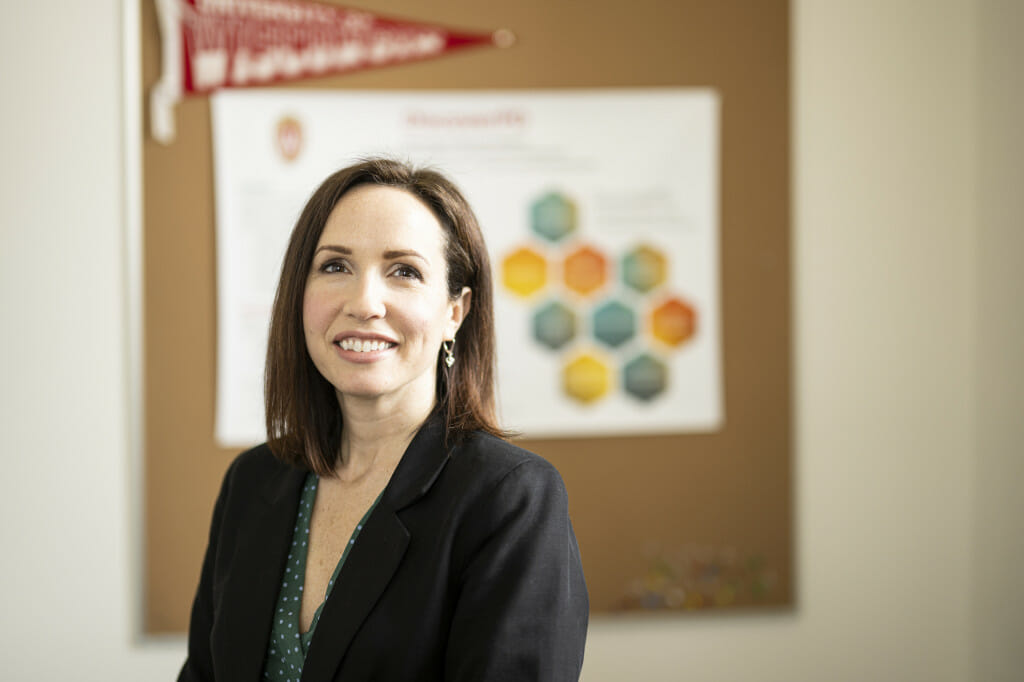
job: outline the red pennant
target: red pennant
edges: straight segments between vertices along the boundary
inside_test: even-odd
[[[508,46],[514,38],[506,30],[485,34],[458,32],[436,25],[383,18],[368,12],[303,0],[156,0],[163,43],[163,76],[151,94],[152,135],[166,143],[173,139],[173,105],[184,94],[205,94],[221,88],[256,86],[432,58],[457,49],[486,45]]]

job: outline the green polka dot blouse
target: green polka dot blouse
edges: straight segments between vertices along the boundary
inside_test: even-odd
[[[323,607],[323,601],[315,612],[310,628],[306,633],[300,633],[299,615],[305,574],[311,514],[317,491],[319,477],[310,472],[306,478],[300,499],[292,541],[283,575],[264,664],[262,680],[266,682],[299,682],[305,658]],[[357,525],[329,581],[325,597],[329,596],[340,571],[359,534],[380,498],[378,497]]]

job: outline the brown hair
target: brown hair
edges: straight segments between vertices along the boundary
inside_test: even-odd
[[[431,209],[444,231],[449,297],[456,298],[466,286],[472,291],[470,308],[460,327],[456,363],[449,369],[438,351],[435,413],[439,412],[446,426],[446,439],[457,440],[474,429],[504,437],[497,423],[494,402],[495,343],[491,270],[485,244],[475,215],[457,187],[441,173],[389,159],[372,158],[340,170],[329,176],[309,198],[292,232],[284,258],[271,316],[265,374],[265,401],[268,444],[278,458],[327,476],[333,472],[340,446],[342,417],[333,386],[316,369],[306,349],[302,315],[305,288],[315,249],[331,211],[347,192],[360,185],[374,184],[398,188],[413,194]]]

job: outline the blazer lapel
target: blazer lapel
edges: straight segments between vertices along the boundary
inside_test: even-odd
[[[444,424],[436,414],[428,420],[412,441],[342,568],[322,611],[303,668],[302,680],[331,680],[355,636],[388,584],[400,564],[410,540],[410,534],[397,513],[412,504],[428,491],[448,460],[449,451],[444,445]]]
[[[239,578],[227,581],[224,586],[222,613],[226,622],[218,626],[223,644],[218,648],[229,656],[218,666],[217,679],[240,680],[255,680],[260,678],[275,605],[280,588],[282,572],[290,544],[305,472],[282,464],[282,474],[273,477],[262,490],[252,518],[247,520],[231,561]]]

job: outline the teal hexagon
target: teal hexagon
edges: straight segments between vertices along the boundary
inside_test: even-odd
[[[557,242],[576,230],[577,226],[577,208],[574,202],[562,194],[551,192],[540,197],[530,206],[531,228],[536,234],[551,242]]]
[[[634,311],[617,300],[611,300],[598,307],[593,314],[593,334],[595,338],[607,345],[614,348],[622,345],[634,337],[636,333],[636,317]]]
[[[560,302],[552,301],[543,306],[533,315],[532,328],[534,338],[541,344],[553,350],[557,350],[573,339],[576,334],[576,316],[572,310]]]
[[[642,293],[647,293],[667,280],[667,259],[658,249],[642,244],[625,255],[622,262],[623,279],[627,285]]]
[[[623,387],[627,393],[641,400],[647,401],[651,400],[666,390],[668,385],[668,368],[664,363],[649,354],[646,353],[638,356],[625,365],[623,372]]]

